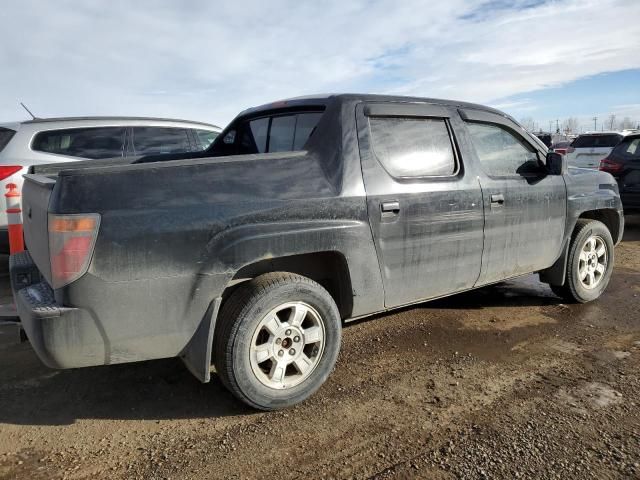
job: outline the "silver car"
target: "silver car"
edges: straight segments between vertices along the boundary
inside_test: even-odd
[[[81,118],[65,118],[37,119],[21,122],[0,124],[0,195],[5,193],[7,184],[14,183],[21,189],[23,181],[23,175],[31,165],[117,157],[194,152],[206,150],[221,131],[219,127],[205,123],[166,119],[122,117],[83,117]],[[7,218],[4,199],[0,199],[0,252],[4,253],[8,252]]]

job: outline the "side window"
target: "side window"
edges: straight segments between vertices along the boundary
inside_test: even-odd
[[[199,148],[202,150],[206,150],[213,142],[218,135],[218,133],[214,131],[198,129],[193,129],[193,133],[194,132],[199,143]]]
[[[495,124],[475,123],[468,122],[467,125],[475,150],[486,173],[493,176],[513,176],[537,169],[540,165],[537,154],[534,148],[527,144],[505,129]]]
[[[384,167],[392,176],[401,177],[444,176],[453,175],[456,171],[456,162],[449,132],[443,119],[383,117],[370,117],[369,121],[372,141],[373,151]]]
[[[125,133],[126,128],[118,127],[96,127],[92,128],[81,128],[45,131],[38,133],[35,137],[31,146],[32,150],[48,153],[65,155],[74,157],[92,159],[102,159],[122,156]]]
[[[191,150],[188,136],[186,130],[182,128],[160,127],[133,127],[133,139],[134,155],[151,155],[189,152]]]
[[[319,112],[303,112],[268,116],[240,121],[219,140],[214,143],[210,152],[215,156],[297,151],[303,149],[308,140],[312,135],[323,113]]]

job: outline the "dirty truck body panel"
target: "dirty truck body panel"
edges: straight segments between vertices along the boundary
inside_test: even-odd
[[[449,119],[457,114],[456,110],[439,105],[425,105],[418,107],[393,102],[382,104],[361,104],[357,110],[362,166],[371,225],[377,248],[384,282],[386,307],[392,307],[472,288],[477,281],[481,270],[484,219],[481,188],[476,175],[466,169],[462,175],[453,172],[449,175],[410,179],[393,177],[376,158],[368,122],[376,114],[394,116],[416,119],[431,115]],[[382,205],[397,203],[397,210],[382,212]],[[367,107],[372,112],[364,112]]]
[[[567,202],[565,181],[562,175],[523,175],[516,170],[508,171],[490,171],[482,166],[474,148],[467,148],[465,159],[476,155],[473,164],[478,166],[478,176],[482,189],[482,198],[484,210],[484,246],[481,272],[476,286],[493,283],[512,277],[544,269],[555,261],[561,249],[566,231],[566,214]],[[516,126],[511,120],[500,114],[474,109],[463,109],[459,112],[465,121],[476,122],[472,125],[497,125],[517,134]],[[544,158],[544,150],[537,150],[538,158]]]
[[[570,172],[564,175],[514,174],[498,178],[487,173],[473,142],[470,123],[499,126],[525,143],[531,154],[544,161],[545,149],[509,118],[490,108],[452,102],[398,97],[343,95],[288,101],[245,111],[225,129],[203,158],[173,159],[124,164],[120,161],[95,167],[74,167],[48,176],[26,175],[23,205],[26,241],[30,253],[12,257],[12,283],[21,320],[36,351],[46,364],[59,368],[118,363],[183,355],[197,343],[210,343],[217,308],[234,285],[293,257],[294,265],[337,258],[346,271],[339,279],[327,278],[327,290],[340,293],[340,314],[345,321],[391,308],[458,292],[518,275],[559,267],[576,221],[583,212],[607,208],[619,221],[614,241],[622,237],[623,216],[614,178],[599,172]],[[428,126],[438,131],[439,145],[453,157],[454,170],[445,174],[409,178],[390,171],[383,163],[384,151],[374,148],[372,119],[380,119],[383,130],[388,119],[431,122]],[[324,112],[302,150],[217,157],[240,123],[249,119],[298,111]],[[64,287],[52,289],[47,215],[99,213],[99,229],[87,273]]]

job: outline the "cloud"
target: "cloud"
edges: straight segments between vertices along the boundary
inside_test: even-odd
[[[3,29],[0,33],[0,118],[8,120],[23,116],[16,103],[23,100],[39,115],[123,114],[184,117],[224,124],[242,109],[276,99],[320,92],[349,91],[404,94],[487,102],[519,93],[561,84],[598,73],[640,67],[640,3],[635,0],[579,0],[492,2],[452,0],[434,2],[370,0],[299,2],[286,0],[221,2],[152,0],[99,2],[18,0],[4,2],[0,14]]]
[[[634,119],[640,119],[640,103],[636,103],[634,104],[630,104],[616,105],[611,108],[611,113],[615,115],[619,118],[628,117]]]
[[[516,110],[521,113],[533,111],[538,109],[538,107],[531,99],[525,98],[524,99],[512,100],[501,102],[499,103],[489,102],[489,106],[499,110],[507,111]]]

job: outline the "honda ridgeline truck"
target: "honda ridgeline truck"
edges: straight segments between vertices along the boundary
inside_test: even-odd
[[[333,369],[340,348],[342,323],[384,311],[469,290],[535,271],[562,298],[579,302],[596,300],[606,288],[614,266],[614,246],[622,239],[624,220],[617,184],[609,173],[567,167],[565,158],[548,149],[506,114],[480,105],[428,99],[362,95],[338,95],[287,100],[243,111],[218,137],[205,153],[109,160],[37,167],[25,176],[23,210],[27,252],[10,257],[11,280],[18,311],[29,340],[44,364],[59,369],[179,357],[201,381],[208,382],[213,367],[226,387],[248,405],[265,410],[283,408],[304,400],[321,386]]]

